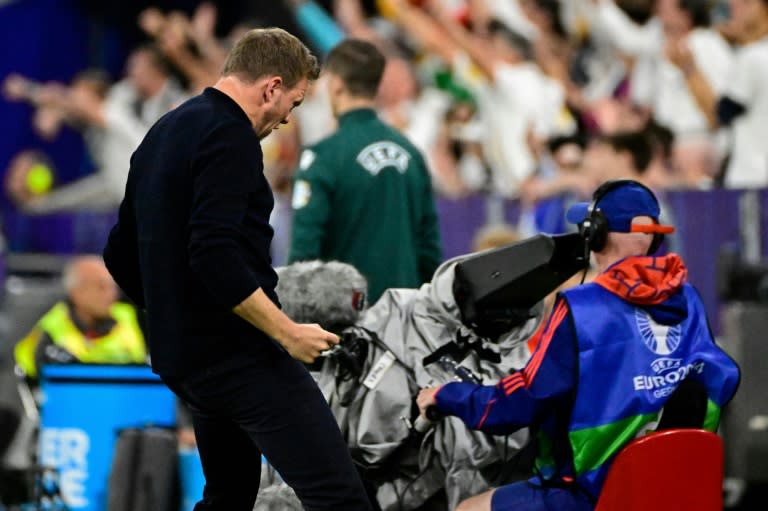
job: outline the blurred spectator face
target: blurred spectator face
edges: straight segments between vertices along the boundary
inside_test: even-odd
[[[474,118],[475,112],[473,105],[466,102],[458,102],[447,112],[445,120],[449,136],[453,140],[459,142],[479,142],[478,136],[472,136],[473,124],[472,122]]]
[[[587,150],[584,154],[583,167],[585,175],[592,181],[598,183],[602,183],[609,180],[616,179],[636,178],[639,171],[635,169],[634,162],[632,155],[629,150],[617,150],[609,143],[603,140],[598,139],[591,142]]]
[[[552,21],[546,11],[540,7],[537,0],[519,0],[518,3],[523,13],[536,27],[545,32],[550,32],[552,28]]]
[[[74,261],[72,269],[72,276],[73,280],[69,293],[70,299],[77,310],[87,317],[98,319],[105,319],[110,317],[110,308],[117,301],[118,291],[115,283],[101,259],[96,257],[88,257]]]
[[[507,39],[503,35],[495,34],[490,36],[489,41],[490,45],[495,53],[506,62],[514,64],[522,61],[523,57],[517,49],[508,43]]]
[[[610,145],[598,139],[591,142],[584,153],[583,162],[583,171],[592,181],[601,183],[610,179],[613,174],[612,169],[616,162],[616,155]]]
[[[99,83],[97,83],[89,79],[83,79],[81,80],[75,80],[72,84],[70,90],[70,94],[73,100],[79,104],[86,103],[99,103],[105,98],[104,90]]]
[[[501,247],[514,243],[520,240],[520,236],[514,228],[507,224],[499,224],[486,226],[478,230],[474,238],[472,247],[474,252],[478,252]]]
[[[574,143],[570,143],[559,146],[552,156],[559,168],[565,170],[577,170],[581,168],[584,156],[584,152],[578,144]]]
[[[467,102],[456,102],[448,113],[447,120],[451,123],[463,124],[469,122],[474,116],[475,110],[472,104]]]
[[[103,99],[107,97],[111,84],[110,79],[107,73],[100,69],[93,68],[79,73],[75,76],[71,83],[71,89],[81,89],[86,92],[95,97]]]
[[[53,171],[49,162],[39,153],[35,151],[22,151],[15,156],[11,161],[5,175],[5,185],[6,193],[11,200],[17,204],[24,204],[37,195],[43,193],[49,189],[53,179]],[[35,180],[30,178],[30,172],[41,174],[48,173],[48,182],[46,187],[38,189],[35,185]]]
[[[638,131],[642,130],[648,121],[650,115],[649,111],[635,105],[628,101],[620,101],[620,110],[619,119],[616,127],[615,132],[625,132]]]
[[[707,140],[698,142],[692,141],[674,145],[672,156],[672,166],[679,179],[688,187],[696,189],[707,189],[713,186],[714,178],[718,168],[719,160],[716,149]]]
[[[14,157],[10,163],[5,175],[5,186],[7,195],[16,203],[22,203],[27,201],[31,197],[31,193],[26,184],[26,174],[34,163],[33,157],[30,153],[25,151]]]
[[[611,98],[605,98],[595,102],[592,106],[590,112],[596,123],[601,133],[608,134],[612,134],[617,132],[638,131],[644,127],[648,120],[649,116],[649,112],[642,109],[625,100],[618,100]]]
[[[154,60],[155,58],[148,49],[140,49],[131,54],[128,59],[126,66],[126,76],[142,97],[148,98],[153,96],[158,93],[165,83],[166,76]]]
[[[403,59],[395,58],[390,58],[387,61],[377,95],[377,102],[384,107],[390,107],[404,102],[413,100],[417,94],[417,83],[409,66]]]
[[[738,31],[752,32],[756,24],[763,23],[768,19],[768,3],[764,0],[730,0],[730,9],[732,21]]]
[[[663,29],[666,37],[674,39],[686,35],[692,29],[693,24],[689,14],[679,6],[679,0],[657,0],[657,15],[662,24]]]
[[[397,58],[391,58],[387,60],[376,97],[376,102],[387,122],[396,128],[401,130],[406,128],[410,121],[410,107],[418,93],[418,86],[410,67],[404,60]]]

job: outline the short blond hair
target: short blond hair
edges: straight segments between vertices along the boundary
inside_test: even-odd
[[[260,78],[270,76],[280,76],[288,89],[293,88],[304,78],[315,81],[318,77],[320,70],[317,59],[303,43],[293,35],[284,30],[277,28],[251,29],[241,38],[237,42],[226,58],[222,74],[224,76],[234,75],[247,82],[253,82]]]

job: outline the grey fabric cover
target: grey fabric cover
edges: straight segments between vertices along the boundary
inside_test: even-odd
[[[441,488],[445,487],[451,510],[462,500],[499,484],[494,478],[501,468],[528,440],[527,429],[504,437],[495,437],[470,429],[459,420],[451,417],[437,423],[423,437],[411,435],[410,421],[416,396],[420,388],[440,385],[456,379],[436,364],[424,367],[421,360],[438,348],[456,338],[457,333],[474,336],[461,322],[452,291],[455,263],[462,258],[456,258],[443,264],[436,272],[432,282],[417,289],[390,289],[359,318],[355,327],[365,337],[361,327],[376,334],[380,342],[370,342],[364,370],[360,378],[344,382],[337,378],[338,365],[331,357],[316,378],[333,411],[355,459],[363,465],[375,467],[386,462],[403,442],[410,441],[413,445],[398,454],[397,474],[385,481],[377,481],[377,499],[384,511],[414,510]],[[535,317],[489,344],[502,355],[500,364],[481,360],[473,351],[461,364],[483,379],[484,384],[494,384],[511,372],[524,366],[530,355],[526,342],[541,322],[542,308],[539,304]],[[397,359],[383,374],[377,385],[370,389],[361,384],[388,350]],[[349,406],[342,406],[340,400],[350,390],[357,393]]]

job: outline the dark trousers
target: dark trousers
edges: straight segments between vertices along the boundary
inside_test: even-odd
[[[322,394],[306,368],[283,351],[276,351],[261,359],[232,360],[204,370],[202,374],[177,380],[165,380],[169,387],[190,405],[198,447],[206,480],[203,498],[195,507],[194,511],[251,511],[257,496],[260,474],[261,453],[295,491],[307,511],[369,511],[371,506],[336,422]]]

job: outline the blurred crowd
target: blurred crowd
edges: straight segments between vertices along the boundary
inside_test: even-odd
[[[563,213],[570,201],[586,199],[603,180],[619,178],[635,178],[655,190],[768,186],[768,150],[760,138],[768,129],[768,1],[762,0],[444,0],[335,0],[318,4],[311,0],[282,0],[292,12],[304,38],[321,57],[345,36],[363,38],[375,43],[389,58],[377,102],[381,117],[402,131],[426,156],[437,195],[454,199],[481,192],[521,201],[520,235],[564,232]],[[216,82],[226,51],[240,35],[261,22],[244,20],[225,34],[217,34],[217,9],[203,2],[191,13],[145,9],[136,20],[147,40],[128,57],[123,77],[114,83],[104,70],[86,68],[69,83],[38,83],[14,73],[4,79],[3,90],[6,100],[30,102],[36,108],[30,121],[43,138],[55,138],[64,123],[81,130],[97,172],[64,186],[55,186],[56,170],[44,154],[34,150],[21,150],[5,173],[6,194],[22,211],[33,214],[82,208],[114,209],[122,196],[131,154],[153,122],[165,112]],[[291,179],[303,145],[313,143],[333,132],[334,123],[321,76],[290,124],[263,141],[265,169],[276,194],[274,262],[283,262],[289,238]]]

